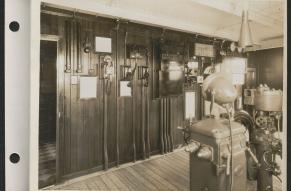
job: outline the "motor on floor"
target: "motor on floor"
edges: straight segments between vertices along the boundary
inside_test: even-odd
[[[275,159],[276,154],[282,156],[282,146],[281,141],[275,134],[279,132],[282,103],[282,91],[271,90],[266,86],[261,86],[253,91],[254,92],[253,101],[254,117],[247,112],[242,110],[234,112],[232,106],[237,96],[236,90],[228,79],[221,73],[215,73],[208,76],[203,83],[203,95],[205,99],[211,101],[210,116],[206,116],[206,118],[183,128],[184,139],[187,145],[186,150],[190,155],[190,185],[191,191],[211,190],[222,191],[243,191],[247,190],[247,180],[257,180],[257,191],[273,190],[272,179],[273,175],[277,176],[281,173]],[[219,119],[215,119],[211,113],[214,102],[224,107],[228,114]]]
[[[252,113],[255,124],[250,132],[252,132],[250,135],[250,140],[251,146],[256,153],[260,166],[256,168],[249,167],[249,178],[253,180],[257,180],[257,190],[273,190],[273,182],[272,180],[273,176],[277,178],[281,181],[279,177],[281,171],[277,162],[275,161],[278,155],[282,160],[282,141],[280,138],[280,132],[281,124],[280,124],[282,113],[282,91],[280,90],[271,89],[266,85],[261,85],[256,89],[248,90],[247,88],[244,93],[251,96],[251,100],[248,104],[253,107],[251,111]],[[249,164],[251,167],[254,161],[250,161]],[[248,91],[253,92],[253,94],[247,94]]]

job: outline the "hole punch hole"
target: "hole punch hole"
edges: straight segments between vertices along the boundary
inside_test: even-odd
[[[18,163],[20,159],[20,158],[19,154],[15,153],[14,153],[10,155],[10,161],[13,163]]]
[[[19,30],[20,26],[18,22],[16,21],[12,21],[9,25],[9,27],[11,31],[16,32]]]

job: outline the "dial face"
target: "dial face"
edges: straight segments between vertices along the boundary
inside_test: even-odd
[[[235,51],[236,47],[235,43],[233,41],[230,45],[230,49],[233,53]]]

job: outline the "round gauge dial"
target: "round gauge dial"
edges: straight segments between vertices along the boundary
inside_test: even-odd
[[[233,53],[235,51],[236,47],[235,43],[233,41],[230,45],[230,49]]]

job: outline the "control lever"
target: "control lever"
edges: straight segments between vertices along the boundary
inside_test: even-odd
[[[184,127],[178,126],[177,129],[182,130],[187,129]]]
[[[222,156],[225,160],[226,158],[226,175],[230,175],[230,168],[231,158],[231,154],[229,153],[230,154],[225,153],[224,152]]]
[[[183,135],[184,142],[188,145],[190,142],[189,140],[191,136],[191,132],[190,134],[189,129],[188,127],[184,127],[178,126],[177,129],[181,130]]]
[[[213,109],[214,105],[215,96],[215,92],[213,90],[211,93],[211,98],[210,111],[210,116],[212,116]]]
[[[200,158],[208,160],[212,160],[212,150],[207,146],[201,146],[201,147],[197,154],[197,157]]]
[[[231,158],[231,154],[228,154],[227,157],[227,162],[226,171],[226,175],[230,175],[230,166]]]
[[[254,154],[249,147],[245,150],[247,151],[248,151],[248,152],[258,167],[260,166],[260,164],[257,158]]]

